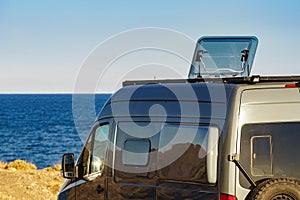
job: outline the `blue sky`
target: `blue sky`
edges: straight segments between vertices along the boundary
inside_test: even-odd
[[[278,1],[268,1],[254,0],[250,1],[226,0],[195,1],[191,0],[183,1],[176,0],[164,1],[155,0],[149,1],[128,0],[110,1],[73,1],[46,0],[42,1],[34,0],[0,0],[0,93],[46,93],[69,92],[73,91],[76,78],[82,64],[94,48],[102,42],[116,34],[133,29],[147,27],[158,27],[170,29],[183,33],[196,41],[200,37],[206,35],[256,35],[260,41],[253,69],[253,74],[277,75],[284,74],[300,74],[300,68],[298,58],[300,42],[300,1],[296,0]],[[111,92],[103,89],[97,92]],[[188,75],[183,73],[182,78]],[[133,55],[131,59],[135,59]]]

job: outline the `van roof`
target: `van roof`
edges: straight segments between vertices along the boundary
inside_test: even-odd
[[[206,82],[192,83],[188,82],[184,83],[172,82],[166,82],[162,83],[142,84],[137,84],[129,85],[121,89],[113,95],[111,102],[124,101],[160,101],[166,101],[164,100],[173,101],[194,101],[215,102],[222,102],[227,100],[219,100],[222,99],[220,95],[228,94],[232,89],[236,87],[234,84],[224,84],[221,82],[215,82],[211,84],[207,84]],[[213,94],[215,101],[211,97]]]
[[[212,83],[221,83],[242,84],[253,84],[271,82],[300,82],[300,76],[268,76],[252,75],[254,76],[249,76],[243,77],[245,76],[233,77],[226,77],[204,78],[200,77],[193,79],[175,79],[155,80],[142,80],[124,81],[123,83],[123,87],[131,85],[137,85],[154,84],[175,83],[197,83],[201,82]]]
[[[300,88],[300,76],[282,76],[272,77],[268,76],[264,77],[256,76],[251,76],[249,77],[222,78],[196,79],[180,79],[162,80],[140,81],[127,81],[123,83],[123,87],[114,94],[110,98],[103,108],[98,117],[98,119],[114,116],[114,117],[155,116],[173,116],[171,117],[185,116],[191,118],[199,118],[199,110],[202,118],[206,118],[225,119],[227,109],[234,101],[236,92],[241,88],[282,87],[292,84]],[[181,112],[185,110],[185,114]]]
[[[165,83],[163,84],[155,84],[133,85],[121,88],[110,98],[103,108],[98,117],[98,119],[103,118],[107,118],[113,116],[114,118],[131,117],[156,117],[187,118],[190,120],[197,119],[199,122],[199,118],[208,120],[213,119],[224,120],[226,115],[226,108],[231,104],[233,95],[238,87],[233,84],[213,83],[209,84],[203,83]]]

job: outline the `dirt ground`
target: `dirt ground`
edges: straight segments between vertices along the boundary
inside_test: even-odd
[[[40,170],[37,170],[35,166],[19,160],[20,161],[13,161],[19,163],[14,166],[13,164],[0,162],[0,200],[37,200],[53,200],[57,199],[57,195],[58,191],[64,180],[61,176],[59,170],[60,166],[51,167]],[[25,165],[30,165],[29,167]]]

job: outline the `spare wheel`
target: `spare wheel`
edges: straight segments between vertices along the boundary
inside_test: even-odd
[[[253,191],[250,199],[257,200],[300,200],[300,187],[299,182],[296,181],[291,179],[283,178],[279,178],[281,179],[270,179],[259,184]]]

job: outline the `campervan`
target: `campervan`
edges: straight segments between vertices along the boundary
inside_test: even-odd
[[[193,59],[187,79],[125,81],[122,88],[112,95],[103,107],[93,125],[81,152],[76,162],[73,153],[65,153],[62,159],[62,174],[67,179],[61,188],[58,196],[58,200],[81,199],[198,199],[217,199],[224,200],[261,199],[265,200],[282,199],[300,200],[300,76],[267,76],[251,75],[251,70],[258,42],[257,37],[203,37],[198,40]]]

